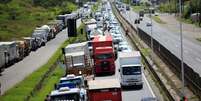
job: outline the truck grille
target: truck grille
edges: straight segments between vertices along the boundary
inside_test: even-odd
[[[109,61],[102,61],[100,65],[103,71],[108,71],[109,69],[110,64]]]

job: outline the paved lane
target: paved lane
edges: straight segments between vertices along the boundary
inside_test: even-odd
[[[170,31],[160,26],[160,24],[156,23],[153,19],[153,38],[159,42],[165,47],[170,50],[170,52],[174,54],[176,56],[180,58],[180,38],[179,33],[173,32]],[[184,62],[188,65],[196,72],[200,75],[201,75],[201,67],[200,69],[201,61],[201,48],[200,44],[195,43],[191,41],[184,37],[183,39],[184,51]],[[144,31],[150,35],[151,35],[151,27],[147,27],[146,24],[146,23],[151,21],[150,20],[148,17],[144,17],[143,21],[138,25],[139,28],[144,30]],[[122,14],[132,25],[137,26],[133,23],[136,18],[138,18],[138,16],[135,12],[131,11],[129,12],[125,12],[128,14]]]
[[[155,95],[152,90],[145,76],[144,75],[143,73],[143,79],[142,77],[143,81],[143,89],[137,90],[138,89],[123,90],[122,95],[122,97],[123,101],[139,101],[144,97],[155,97]],[[118,58],[115,63],[116,64],[116,68],[115,75],[102,77],[97,77],[94,79],[109,79],[116,78],[120,80],[120,75],[118,71],[119,67],[119,65]],[[127,40],[127,38],[123,35],[124,40]],[[121,27],[121,31],[123,32],[123,30]],[[130,44],[130,47],[131,45],[128,41],[128,44]],[[133,48],[132,50],[134,50]]]

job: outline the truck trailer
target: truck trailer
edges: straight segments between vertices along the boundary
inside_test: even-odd
[[[17,43],[13,41],[11,42],[0,42],[0,46],[2,53],[3,51],[2,56],[4,52],[4,56],[5,62],[6,67],[11,65],[15,63],[17,60],[18,62],[19,57],[19,53],[18,50],[19,52],[17,45]]]
[[[6,51],[4,50],[2,45],[0,45],[0,73],[3,72],[4,69],[6,65],[6,63],[9,61],[5,59],[7,59],[6,56]]]
[[[77,43],[71,44],[66,47],[63,49],[65,65],[66,65],[66,74],[70,74],[81,75],[79,74],[92,75],[93,73],[93,69],[92,67],[93,63],[91,57],[90,59],[90,54],[88,48],[88,42],[83,42],[81,43]]]
[[[106,79],[102,80],[94,80],[88,81],[88,93],[87,91],[89,101],[122,101],[121,87],[119,81],[116,79]]]
[[[115,54],[113,46],[112,37],[113,36],[107,35],[103,36],[101,35],[97,35],[99,36],[95,36],[92,42],[93,52],[93,56],[92,56],[94,60],[94,62],[95,74],[97,75],[105,73],[114,74],[115,72]]]
[[[82,93],[86,93],[81,89],[77,88],[61,87],[59,90],[55,90],[51,92],[50,97],[50,101],[87,101],[86,99],[88,98],[84,95],[87,95]]]
[[[139,51],[133,51],[131,52],[119,52],[119,65],[120,69],[119,70],[120,74],[120,78],[121,86],[139,86],[141,88],[143,87],[142,74],[142,70],[141,55]]]

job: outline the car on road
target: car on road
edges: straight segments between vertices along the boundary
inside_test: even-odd
[[[159,13],[155,12],[154,16],[155,14],[155,16],[159,16]]]
[[[148,26],[152,26],[152,23],[151,22],[147,22],[146,24],[147,28]]]
[[[145,97],[140,100],[142,101],[158,101],[156,97]]]
[[[128,6],[126,6],[126,10],[129,11],[130,9],[130,7]]]
[[[143,17],[139,17],[139,20],[142,21],[143,19]]]

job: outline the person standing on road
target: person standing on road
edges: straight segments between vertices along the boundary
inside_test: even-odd
[[[126,36],[128,36],[129,30],[127,28],[125,32]]]

